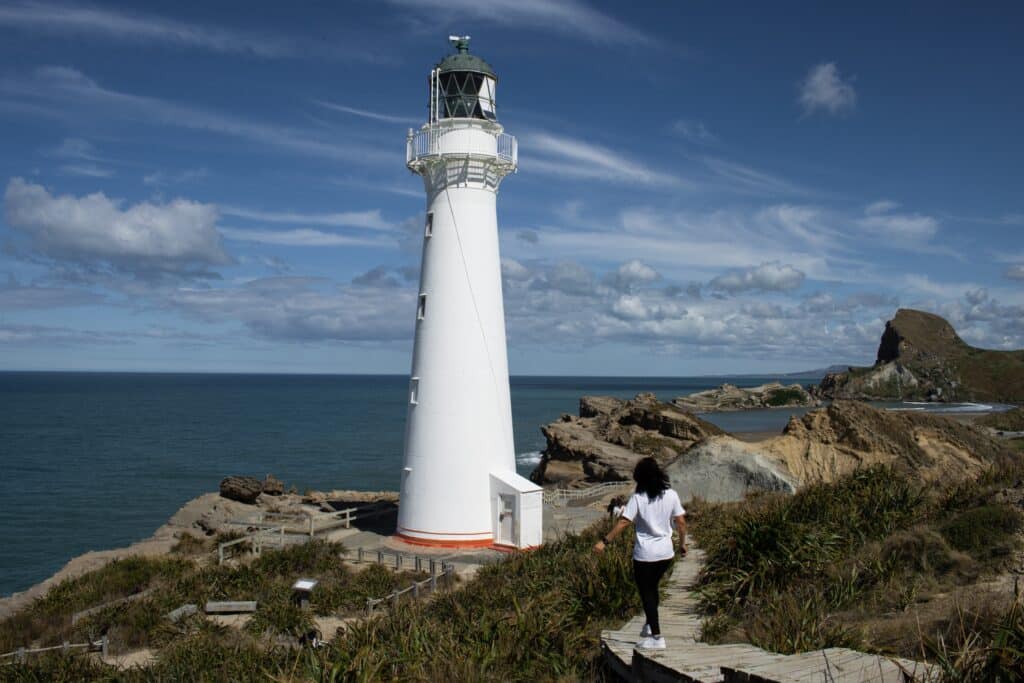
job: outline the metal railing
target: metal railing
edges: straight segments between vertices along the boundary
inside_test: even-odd
[[[496,151],[482,145],[478,147],[469,142],[462,148],[445,151],[445,155],[456,157],[466,156],[489,157],[495,157],[510,164],[514,167],[517,163],[518,144],[515,137],[506,133],[498,133],[496,137]],[[407,143],[407,163],[426,157],[435,157],[441,155],[441,141],[444,135],[454,131],[450,129],[432,126],[410,134]]]
[[[569,489],[548,489],[544,490],[543,497],[544,502],[551,504],[557,507],[565,505],[569,500],[578,500],[600,496],[614,489],[618,489],[630,485],[630,481],[622,481],[618,482],[607,482],[583,488]]]

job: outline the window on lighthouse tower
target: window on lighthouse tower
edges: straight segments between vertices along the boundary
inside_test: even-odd
[[[487,75],[470,71],[452,71],[439,74],[439,79],[444,105],[443,118],[472,118],[492,120],[496,119],[495,108],[495,95],[496,83],[495,79]]]

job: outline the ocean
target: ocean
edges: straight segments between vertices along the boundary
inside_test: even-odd
[[[234,473],[262,477],[270,472],[296,489],[398,490],[407,393],[407,376],[78,373],[0,372],[0,529],[5,547],[0,556],[0,596],[20,591],[52,575],[71,558],[87,551],[119,547],[147,537],[189,499],[217,489],[221,478]],[[510,384],[519,472],[528,476],[546,443],[538,428],[565,413],[576,414],[580,395],[599,394],[630,398],[640,391],[652,391],[663,400],[728,383],[752,387],[775,378],[763,376],[669,378],[513,377]],[[779,431],[795,409],[729,413],[705,416],[729,431]]]

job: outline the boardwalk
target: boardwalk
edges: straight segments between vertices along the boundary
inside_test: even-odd
[[[793,683],[797,682],[892,683],[928,679],[927,671],[922,663],[867,654],[840,648],[834,648],[795,655],[779,655],[745,644],[712,645],[696,642],[701,629],[701,618],[697,611],[697,595],[689,590],[695,581],[703,563],[703,552],[693,547],[687,557],[677,562],[672,575],[667,581],[667,596],[659,609],[662,632],[669,647],[663,651],[639,651],[634,648],[645,620],[641,613],[618,629],[602,632],[602,648],[606,662],[625,681],[680,681],[710,683]]]

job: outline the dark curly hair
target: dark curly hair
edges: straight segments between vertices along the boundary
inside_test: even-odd
[[[633,477],[637,484],[636,493],[645,493],[650,500],[655,500],[661,497],[665,490],[671,488],[668,476],[653,457],[645,457],[638,462],[634,468]]]

